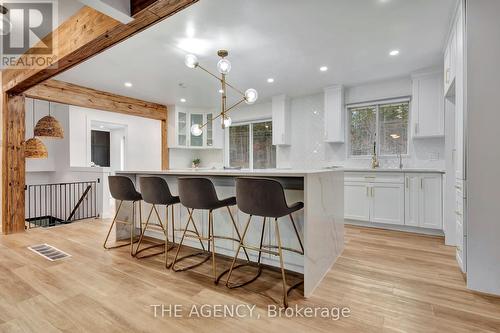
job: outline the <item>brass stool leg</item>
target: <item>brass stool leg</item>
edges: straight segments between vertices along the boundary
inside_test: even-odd
[[[216,264],[215,251],[216,253],[215,245],[215,241],[213,223],[213,213],[211,209],[209,212],[209,243],[211,240],[212,246],[212,251],[211,249],[212,259],[212,266],[214,279],[214,283],[217,284],[218,281],[217,276]]]
[[[231,218],[232,223],[235,229],[236,233],[238,237],[238,239],[241,243],[241,237],[240,233],[233,216],[231,211],[229,207],[230,206],[226,206],[227,209]],[[244,252],[248,262],[249,261],[250,261],[246,248],[243,247]]]
[[[135,256],[138,259],[143,259],[162,254],[166,251],[170,251],[173,247],[168,248],[168,241],[166,247],[163,243],[161,244],[156,244],[148,246],[142,249],[139,248],[141,244],[146,231],[147,231],[152,213],[154,211],[157,217],[159,225],[163,232],[167,240],[168,238],[168,230],[167,232],[168,224],[168,219],[165,226],[163,224],[156,206],[154,203],[152,206],[146,222],[143,229],[141,227],[141,236],[138,244],[136,249]],[[149,249],[155,248],[156,247],[165,247],[162,251],[138,257],[140,253]]]
[[[278,244],[278,250],[280,262],[281,271],[282,275],[283,293],[283,304],[286,309],[288,307],[287,294],[286,276],[285,272],[284,263],[283,257],[281,240],[278,222],[278,218],[275,218],[275,223],[276,237]]]
[[[118,208],[112,221],[112,223],[109,229],[103,245],[104,249],[108,249],[115,248],[117,247],[107,247],[106,244],[108,240],[112,229],[116,221],[117,217],[122,205],[123,201],[120,201]],[[128,244],[124,244],[119,247],[123,246],[130,245]]]
[[[133,240],[135,225],[135,201],[131,204],[133,205],[132,210],[132,222],[130,225],[130,229],[131,245],[130,254],[133,258],[134,254],[133,245]]]
[[[251,221],[252,215],[249,215],[249,217],[244,230],[243,235],[237,249],[236,253],[234,257],[230,268],[228,274],[225,285],[230,288],[229,282],[237,259],[240,251],[243,245],[244,240],[246,235]]]
[[[195,209],[191,210],[188,209],[189,215],[188,220],[186,226],[184,230],[173,261],[171,265],[173,271],[178,272],[187,270],[199,266],[211,258],[208,254],[205,259],[198,263],[181,269],[175,269],[175,265],[177,262],[187,258],[196,256],[206,254],[206,252],[199,233],[192,218],[192,215]],[[195,233],[197,234],[201,244],[203,248],[203,252],[200,252],[184,256],[185,257],[178,258],[179,253],[186,235],[189,225],[192,222],[195,228]]]
[[[291,214],[289,214],[289,216],[291,221],[296,235],[300,246],[302,251],[302,254],[304,254],[304,249],[302,241],[298,232],[298,230],[296,226],[295,222]]]
[[[147,228],[153,211],[154,205],[151,208],[150,213],[149,211],[148,217],[145,224],[144,229],[143,229],[141,224],[141,233],[137,246],[135,253],[136,255],[140,252],[139,249],[143,239],[145,232]]]

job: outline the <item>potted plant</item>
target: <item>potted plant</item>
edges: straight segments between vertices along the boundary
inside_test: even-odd
[[[201,160],[198,158],[194,159],[193,158],[192,164],[192,168],[198,168],[200,166]]]

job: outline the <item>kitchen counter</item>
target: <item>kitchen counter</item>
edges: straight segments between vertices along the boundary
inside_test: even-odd
[[[308,170],[306,169],[257,169],[253,170],[245,169],[240,170],[234,169],[205,169],[201,168],[197,169],[174,169],[158,171],[120,171],[119,174],[138,174],[161,175],[199,176],[244,176],[267,177],[303,177],[307,175],[334,172],[342,172],[344,168],[338,167],[333,168],[317,169]]]
[[[154,171],[120,171],[115,174],[129,177],[140,191],[140,177],[159,176],[166,180],[172,193],[177,194],[178,177],[187,176],[200,176],[210,178],[215,186],[220,199],[235,195],[235,178],[242,176],[261,177],[276,179],[283,185],[288,204],[299,201],[304,202],[304,209],[293,214],[304,245],[305,256],[292,253],[285,253],[285,268],[304,274],[304,296],[309,298],[340,255],[344,247],[344,173],[342,168],[330,168],[313,170],[281,169],[249,170],[197,169]],[[229,214],[225,209],[214,210],[215,234],[233,236],[233,229]],[[295,248],[299,246],[288,216],[279,220],[284,246]],[[216,242],[216,251],[223,255],[234,256],[238,243],[221,239]],[[188,217],[187,210],[180,205],[175,205],[175,229],[184,228]],[[202,233],[207,234],[207,212],[196,211],[193,216]],[[248,216],[234,207],[230,207],[240,230],[245,226]],[[249,228],[248,243],[255,246],[260,234],[259,227]],[[124,203],[117,219],[130,221],[132,209]],[[263,260],[265,264],[279,267],[279,257],[264,255]],[[143,219],[149,213],[151,206],[142,202]],[[268,228],[269,243],[274,243],[274,228]],[[125,230],[117,230],[117,240],[128,236]],[[201,247],[197,241],[190,240],[185,244],[192,247]],[[145,234],[160,239],[164,236],[160,233],[151,232]],[[250,260],[257,260],[257,253],[249,250]],[[254,225],[259,226],[262,219],[256,217]],[[160,207],[160,216],[165,216],[164,207]],[[175,241],[180,241],[180,233],[175,235]]]
[[[402,173],[438,173],[442,174],[446,173],[442,170],[437,169],[415,168],[405,168],[401,169],[397,168],[378,168],[374,169],[368,168],[344,168],[343,170],[346,172],[381,172]]]

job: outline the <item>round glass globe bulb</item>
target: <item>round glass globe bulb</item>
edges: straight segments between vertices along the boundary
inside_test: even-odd
[[[189,54],[185,56],[185,65],[190,68],[194,68],[198,66],[198,59],[195,55],[191,54]]]
[[[253,104],[257,101],[258,97],[258,92],[254,89],[251,88],[251,89],[246,90],[245,95],[245,102],[248,104]]]
[[[222,74],[227,74],[230,72],[231,68],[231,64],[228,59],[223,58],[218,62],[217,67],[218,71]]]
[[[232,122],[232,121],[231,117],[227,116],[224,116],[223,121],[222,119],[223,128],[226,128],[231,126]]]
[[[200,136],[203,132],[199,124],[195,124],[191,126],[191,134],[194,136]]]

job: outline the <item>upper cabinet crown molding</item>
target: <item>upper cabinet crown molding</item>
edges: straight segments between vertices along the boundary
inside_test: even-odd
[[[345,132],[344,87],[343,85],[335,85],[324,88],[324,113],[325,135],[325,142],[336,143],[345,143]]]
[[[291,123],[290,106],[290,102],[289,98],[285,95],[280,95],[272,97],[272,122],[273,126],[272,137],[273,145],[291,145]]]

